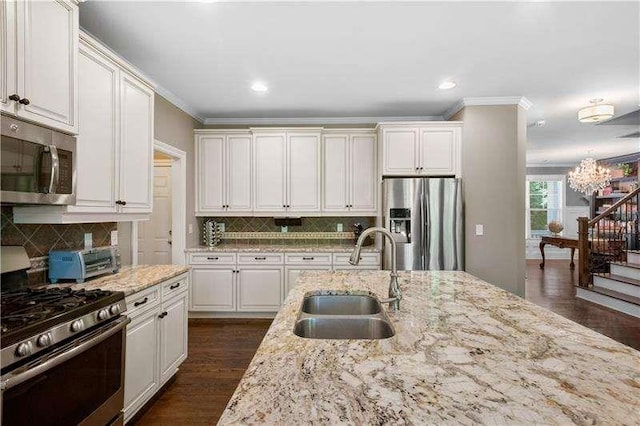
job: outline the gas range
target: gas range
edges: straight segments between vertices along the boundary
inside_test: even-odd
[[[116,317],[126,310],[123,293],[100,290],[73,290],[69,288],[53,288],[31,289],[27,288],[4,292],[0,296],[1,366],[3,373],[10,367],[16,367],[32,356],[57,345],[97,325]]]

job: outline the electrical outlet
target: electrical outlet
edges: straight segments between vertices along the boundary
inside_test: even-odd
[[[111,245],[114,246],[118,245],[118,232],[117,230],[113,230],[112,232],[111,230]]]
[[[343,232],[343,224],[341,223],[337,223],[337,232]]]
[[[484,234],[484,226],[481,224],[477,224],[475,230],[476,237],[477,236],[483,236]]]
[[[288,226],[281,226],[281,232],[283,233],[287,233],[288,231]]]
[[[92,233],[85,233],[84,236],[84,248],[87,250],[92,249]]]
[[[223,222],[221,222],[217,224],[220,231],[220,232],[224,233],[226,228],[226,224]]]

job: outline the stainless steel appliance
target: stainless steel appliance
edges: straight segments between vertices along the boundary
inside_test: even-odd
[[[383,224],[392,234],[397,245],[397,266],[399,270],[464,270],[464,230],[461,180],[454,178],[383,178]],[[391,265],[389,242],[385,242],[383,265],[385,269],[389,269]]]
[[[9,250],[2,246],[2,292],[0,296],[0,358],[1,362],[0,381],[0,422],[4,425],[107,425],[123,423],[125,350],[127,317],[122,314],[126,309],[123,293],[99,290],[85,291],[61,287],[32,289],[25,286],[27,262],[22,261],[27,257],[14,247]],[[5,262],[5,256],[19,257],[18,261]],[[5,289],[5,283],[13,283],[9,289]]]
[[[82,283],[88,278],[108,273],[116,273],[120,268],[120,257],[116,247],[101,248],[82,250],[60,250],[50,251],[48,256],[49,266],[48,273],[49,279],[52,283],[56,283],[61,279],[73,279],[78,283]]]
[[[0,201],[4,203],[47,204],[75,204],[75,176],[76,172],[75,161],[76,140],[72,136],[13,118],[3,115],[1,120],[0,161]]]

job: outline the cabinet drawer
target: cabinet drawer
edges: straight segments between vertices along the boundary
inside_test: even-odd
[[[236,253],[225,253],[211,252],[209,253],[191,253],[189,259],[189,264],[235,264],[236,260]]]
[[[360,260],[358,266],[376,266],[380,265],[380,253],[361,253]],[[354,266],[349,263],[350,253],[334,253],[333,263],[335,267],[344,266]]]
[[[331,253],[292,253],[285,255],[285,262],[288,266],[289,264],[294,265],[320,265],[324,264],[329,265],[332,263],[332,258]]]
[[[187,290],[188,288],[188,274],[184,274],[177,277],[171,279],[162,284],[162,300],[164,301],[171,297]]]
[[[125,301],[127,306],[127,315],[132,318],[133,318],[139,313],[143,312],[152,307],[160,303],[160,285],[156,285],[126,297]]]
[[[277,264],[283,264],[283,254],[279,253],[238,253],[238,264]]]

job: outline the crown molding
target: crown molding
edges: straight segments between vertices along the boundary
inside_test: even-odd
[[[470,106],[486,106],[509,105],[517,105],[528,111],[533,104],[525,96],[510,96],[508,97],[466,97],[461,99],[444,112],[443,116],[445,120],[449,120],[455,114],[465,107]]]
[[[155,88],[155,92],[164,98],[178,108],[190,116],[201,124],[205,124],[205,118],[198,114],[194,108],[193,108],[176,95],[166,89],[162,86],[156,84]]]
[[[345,124],[376,124],[380,122],[401,121],[439,121],[443,120],[443,116],[401,116],[397,117],[380,116],[376,117],[311,117],[257,118],[208,118],[204,119],[204,125],[322,125]]]

